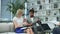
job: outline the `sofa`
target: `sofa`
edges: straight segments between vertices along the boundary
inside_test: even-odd
[[[17,34],[14,32],[14,26],[12,22],[8,22],[6,23],[6,22],[0,23],[0,34],[12,34],[13,33],[13,34]],[[49,26],[54,26],[53,24],[50,23],[48,24]],[[26,34],[26,33],[20,33],[20,34]],[[52,27],[49,27],[52,28]],[[53,27],[53,28],[55,28]],[[51,25],[50,25],[51,24]]]
[[[10,23],[0,23],[0,34],[13,34],[11,33],[16,34],[14,31],[14,27],[12,22]],[[19,33],[22,34],[27,34],[25,33]]]

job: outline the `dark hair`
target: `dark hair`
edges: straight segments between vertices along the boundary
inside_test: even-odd
[[[30,9],[29,14],[30,12],[34,13],[34,9],[32,9],[34,8]]]

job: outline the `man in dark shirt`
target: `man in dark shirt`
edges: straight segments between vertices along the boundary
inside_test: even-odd
[[[36,30],[40,30],[39,25],[41,25],[41,20],[37,17],[34,16],[34,9],[31,9],[29,12],[29,17],[27,19],[27,23],[28,21],[29,25],[32,25],[32,28],[34,32],[34,34],[38,34],[38,31]]]
[[[59,27],[55,27],[53,30],[53,34],[60,34],[60,22],[57,24],[55,24]]]

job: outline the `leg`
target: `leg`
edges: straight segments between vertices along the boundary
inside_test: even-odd
[[[26,30],[27,34],[31,34],[30,33],[29,29]]]
[[[31,28],[30,27],[26,30],[27,34],[34,34]]]
[[[53,29],[53,34],[60,34],[60,28],[58,27]]]
[[[30,32],[30,34],[34,34],[31,28],[29,28]]]
[[[38,34],[37,27],[38,26],[33,26],[34,34]]]

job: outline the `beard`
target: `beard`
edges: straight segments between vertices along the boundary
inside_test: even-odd
[[[34,17],[34,15],[29,16],[32,17]]]

